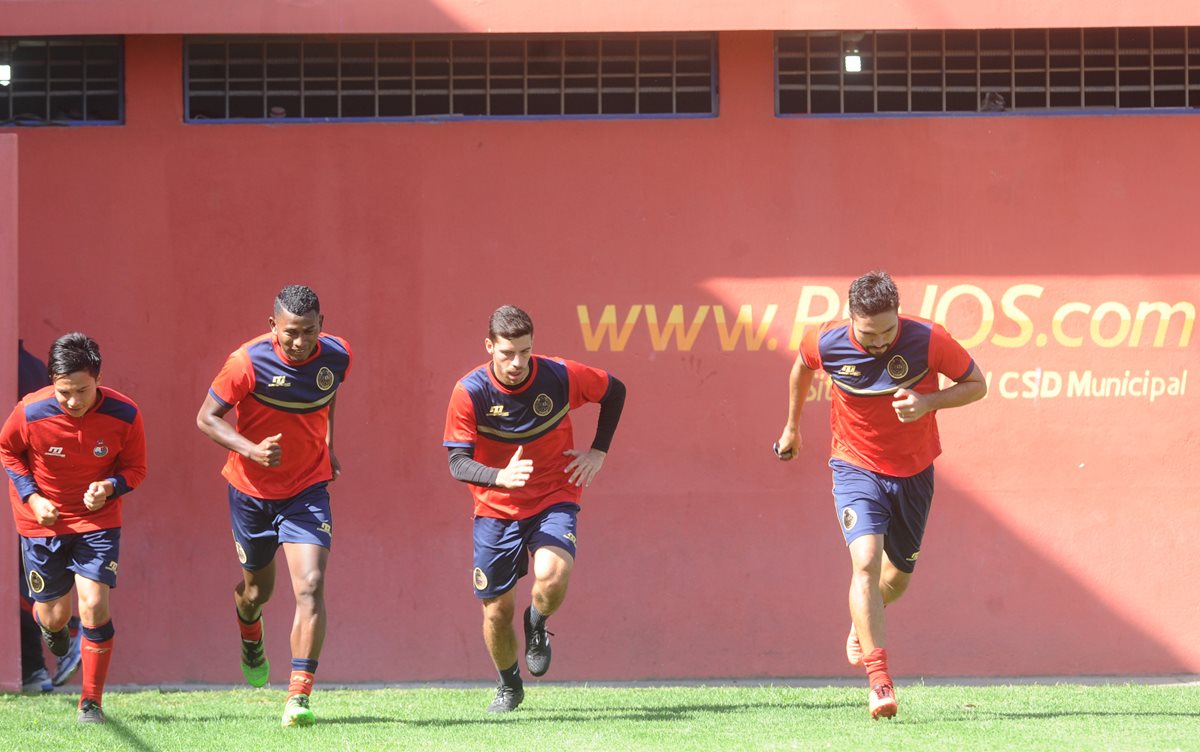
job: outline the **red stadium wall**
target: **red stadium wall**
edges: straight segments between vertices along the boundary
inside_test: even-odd
[[[319,673],[327,681],[490,680],[472,588],[468,492],[449,478],[440,434],[454,379],[482,361],[487,314],[506,301],[527,307],[537,322],[536,349],[607,367],[629,384],[627,410],[603,474],[584,498],[578,566],[566,608],[555,617],[556,679],[851,675],[842,658],[849,567],[829,495],[827,402],[811,403],[804,420],[805,454],[786,466],[768,452],[785,418],[787,375],[800,329],[841,309],[850,278],[879,266],[897,275],[907,311],[941,318],[970,348],[992,383],[987,400],[943,415],[936,506],[913,588],[889,613],[893,667],[901,676],[1198,673],[1192,540],[1199,523],[1196,312],[1200,275],[1191,222],[1200,184],[1195,117],[1175,115],[782,119],[773,116],[771,33],[722,33],[720,118],[696,119],[260,125],[183,125],[179,37],[128,37],[126,126],[21,130],[21,334],[36,352],[65,330],[83,328],[103,344],[107,382],[141,402],[150,439],[150,477],[128,502],[120,581],[112,606],[121,641],[110,679],[117,683],[238,682],[231,590],[238,576],[219,471],[223,453],[194,429],[194,414],[226,353],[265,328],[272,296],[283,284],[303,280],[320,291],[329,329],[351,340],[358,360],[338,404],[338,446],[345,473],[333,490],[337,532],[328,583],[331,626]],[[292,601],[283,581],[267,613],[268,653],[284,671]],[[580,443],[589,442],[596,411],[588,407],[575,420]]]
[[[759,0],[749,3],[738,0],[654,0],[614,0],[566,3],[558,0],[405,0],[311,0],[283,3],[276,0],[176,0],[168,4],[154,0],[58,0],[52,3],[8,3],[0,30],[5,35],[72,34],[283,33],[492,33],[728,30],[1010,28],[1189,25],[1196,23],[1195,3],[1188,0],[1155,0],[1139,3],[1065,0],[1049,3],[1038,0],[960,0],[954,3],[871,0],[849,3],[832,0]]]

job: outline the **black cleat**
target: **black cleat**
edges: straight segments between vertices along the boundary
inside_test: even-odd
[[[525,610],[524,617],[525,654],[527,667],[531,675],[540,677],[548,671],[551,661],[551,650],[549,636],[554,633],[548,633],[543,622],[542,628],[534,628],[531,623],[531,607]]]
[[[502,684],[497,687],[496,695],[488,707],[486,712],[493,713],[504,713],[511,712],[517,709],[524,699],[524,693],[523,686],[512,687]]]
[[[81,701],[78,712],[77,719],[78,723],[97,724],[102,724],[106,723],[106,718],[99,703],[89,698],[86,698]]]
[[[57,632],[51,632],[39,623],[39,627],[41,631],[42,639],[52,654],[59,658],[66,656],[71,648],[71,640],[69,629],[65,626]]]

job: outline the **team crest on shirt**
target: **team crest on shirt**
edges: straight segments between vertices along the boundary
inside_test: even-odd
[[[316,377],[316,383],[319,389],[323,391],[328,391],[334,384],[334,374],[328,367],[322,366],[319,370]]]
[[[104,443],[103,439],[97,440],[96,445],[93,449],[94,456],[98,458],[103,458],[109,453],[109,449]]]
[[[245,564],[247,561],[247,556],[245,551],[241,543],[235,540],[235,547],[238,559],[241,564]]]
[[[484,591],[488,586],[488,580],[486,575],[480,567],[475,567],[473,574],[473,582],[475,590]]]
[[[887,369],[888,374],[894,379],[902,379],[909,374],[909,365],[901,355],[897,354],[888,362]]]
[[[536,415],[543,417],[550,414],[554,406],[553,400],[546,393],[540,393],[533,401],[532,409]]]
[[[841,516],[841,522],[844,530],[849,531],[854,527],[857,521],[857,513],[850,507],[844,509]]]
[[[27,574],[27,576],[30,589],[33,593],[42,593],[45,587],[45,582],[42,576],[37,571],[31,570]]]

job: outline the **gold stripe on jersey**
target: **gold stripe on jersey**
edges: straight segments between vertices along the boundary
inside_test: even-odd
[[[255,392],[251,395],[256,399],[266,404],[289,409],[311,409],[318,408],[326,404],[335,396],[336,392],[331,392],[315,401],[306,403],[302,402],[295,402],[280,400],[268,397]]]
[[[493,436],[506,439],[523,439],[545,431],[547,426],[555,424],[564,417],[570,411],[570,406],[568,405],[563,407],[560,411],[538,426],[529,430],[521,432],[512,432],[496,429],[486,426],[477,424],[477,431]]]
[[[833,382],[842,390],[849,393],[862,396],[878,396],[892,394],[897,390],[903,388],[908,388],[918,383],[929,373],[929,369],[927,368],[916,376],[892,387],[874,390],[868,389],[856,389],[833,379]]]

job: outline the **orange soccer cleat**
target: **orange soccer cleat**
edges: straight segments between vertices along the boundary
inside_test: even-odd
[[[890,718],[896,715],[898,708],[893,686],[889,684],[876,684],[869,693],[869,710],[873,721],[882,718]]]

